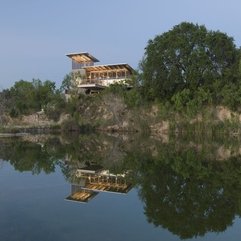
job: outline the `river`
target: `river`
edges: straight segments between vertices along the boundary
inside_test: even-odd
[[[68,240],[103,241],[181,240],[240,240],[241,220],[241,144],[237,140],[221,138],[195,137],[176,138],[164,137],[146,137],[135,135],[103,135],[89,134],[73,136],[49,136],[43,135],[0,138],[0,240],[9,241],[51,241],[55,240],[62,241]]]

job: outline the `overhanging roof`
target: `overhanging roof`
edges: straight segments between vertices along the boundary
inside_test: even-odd
[[[87,52],[81,52],[79,53],[72,53],[66,54],[66,56],[79,63],[88,62],[98,62],[100,61],[93,56]]]
[[[115,64],[103,65],[87,66],[83,68],[86,69],[87,72],[101,71],[105,71],[122,70],[126,70],[132,73],[134,72],[134,69],[129,65],[125,63],[121,63],[119,64]]]

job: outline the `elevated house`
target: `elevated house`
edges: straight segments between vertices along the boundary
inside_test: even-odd
[[[72,60],[72,73],[76,75],[76,79],[75,79],[77,87],[84,91],[86,93],[98,92],[112,84],[117,83],[125,83],[126,80],[130,79],[134,72],[134,69],[129,65],[125,63],[116,64],[100,65],[95,64],[100,61],[90,54],[86,52],[80,53],[72,53],[65,55]]]

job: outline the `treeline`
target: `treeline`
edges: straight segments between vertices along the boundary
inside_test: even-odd
[[[3,90],[0,94],[1,110],[3,112],[10,115],[12,117],[17,117],[21,115],[26,115],[43,110],[50,118],[54,119],[58,119],[61,112],[65,105],[64,97],[59,89],[57,89],[54,82],[48,80],[44,81],[37,79],[33,79],[31,82],[23,80],[17,81],[11,88]]]
[[[148,41],[143,58],[140,62],[139,67],[137,71],[129,83],[133,88],[129,92],[124,84],[116,84],[111,86],[104,91],[99,96],[108,94],[110,92],[121,96],[129,107],[140,107],[154,103],[158,103],[163,112],[170,113],[182,112],[195,115],[206,106],[213,106],[222,105],[236,111],[241,111],[241,49],[236,46],[233,38],[219,31],[209,31],[205,26],[184,22],[175,26],[169,31],[155,37],[155,38]],[[6,113],[13,117],[32,113],[44,109],[45,113],[51,118],[57,120],[61,113],[66,112],[74,116],[78,119],[80,106],[86,103],[86,97],[80,97],[74,82],[74,74],[65,75],[61,88],[57,89],[54,82],[35,79],[31,82],[22,80],[15,83],[13,87],[0,92],[0,119],[3,113]],[[73,98],[66,104],[63,93],[65,89],[70,92]]]

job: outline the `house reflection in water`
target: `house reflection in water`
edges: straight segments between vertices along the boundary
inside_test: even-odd
[[[79,202],[86,203],[96,196],[100,192],[109,192],[113,193],[126,194],[131,190],[132,186],[126,179],[126,174],[113,174],[108,171],[110,170],[104,170],[102,166],[96,165],[90,165],[82,168],[77,169],[75,173],[74,183],[71,186],[71,194],[65,200],[75,201]]]

